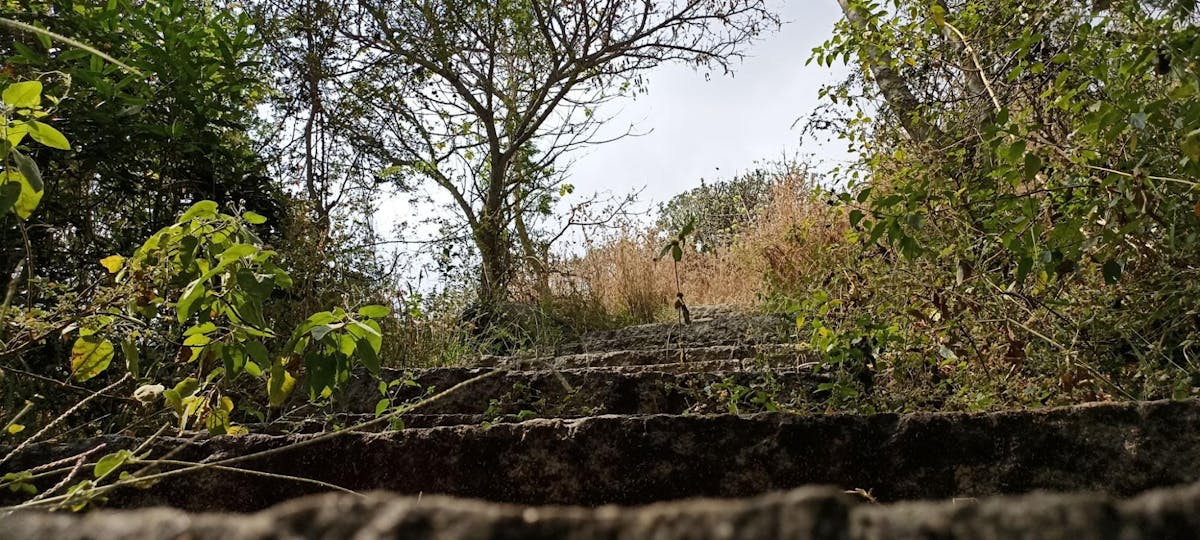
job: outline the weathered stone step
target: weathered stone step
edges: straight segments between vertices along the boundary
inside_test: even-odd
[[[692,539],[696,540],[737,538],[819,540],[1031,539],[1110,538],[1128,540],[1188,539],[1200,536],[1200,485],[1158,490],[1125,501],[1096,494],[1042,494],[981,500],[867,505],[831,488],[808,488],[742,500],[691,500],[629,508],[527,507],[439,497],[399,497],[381,492],[367,495],[331,494],[302,498],[253,515],[191,514],[177,510],[103,511],[86,514],[19,513],[6,519],[0,530],[1,540],[54,538],[64,540],[119,539],[271,540],[354,538],[358,540],[380,540],[396,538],[437,538],[442,540],[557,539],[594,540],[618,538]]]
[[[697,320],[689,325],[674,323],[655,323],[624,327],[616,330],[593,332],[585,335],[577,342],[560,346],[560,353],[575,353],[655,348],[682,344],[695,347],[752,343],[788,343],[795,326],[794,320],[780,315],[736,315]]]
[[[678,363],[690,363],[737,360],[744,365],[796,366],[813,362],[819,358],[804,345],[782,344],[767,344],[754,345],[737,344],[731,345],[715,345],[696,347],[673,345],[668,347],[535,356],[486,356],[479,359],[478,365],[510,369],[530,369],[600,367],[616,367]]]
[[[810,403],[818,385],[827,379],[809,369],[751,370],[726,372],[708,371],[675,373],[643,370],[620,371],[603,368],[527,371],[505,371],[461,389],[415,411],[422,414],[514,415],[524,413],[532,417],[563,417],[605,414],[670,414],[724,412],[728,409],[745,413],[772,410],[789,404]],[[440,368],[417,372],[388,374],[406,382],[388,386],[386,395],[394,406],[410,402],[491,371],[485,369]],[[365,377],[352,381],[330,410],[338,412],[372,413],[383,396],[376,381]]]
[[[513,424],[429,428],[379,434],[343,433],[314,440],[315,435],[220,437],[194,442],[162,437],[149,444],[153,458],[177,449],[174,459],[196,462],[287,449],[238,463],[239,467],[319,480],[357,491],[384,489],[410,494],[442,494],[527,504],[639,504],[694,496],[741,497],[811,484],[868,490],[881,501],[1017,494],[1039,489],[1067,491],[1096,490],[1119,496],[1200,480],[1200,402],[1157,402],[1090,405],[1034,411],[981,414],[942,413],[804,416],[772,413],[749,416],[607,416],[575,420],[535,420]],[[176,476],[143,490],[129,489],[111,494],[110,502],[119,508],[163,504],[194,510],[254,511],[322,488],[310,484],[214,469]],[[58,446],[42,445],[21,454],[8,463],[9,471],[21,471],[105,444],[108,452],[142,442],[116,436]],[[43,478],[39,487],[55,485],[57,478]]]

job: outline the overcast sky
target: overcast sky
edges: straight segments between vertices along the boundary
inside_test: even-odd
[[[686,66],[666,65],[648,74],[648,93],[635,100],[611,104],[621,112],[611,125],[618,132],[633,123],[638,132],[652,131],[647,135],[620,140],[587,149],[571,170],[570,177],[578,193],[609,189],[619,193],[646,187],[641,199],[659,202],[700,184],[700,179],[714,180],[755,168],[754,162],[804,154],[826,162],[825,170],[847,157],[842,142],[801,141],[801,124],[793,125],[797,119],[807,118],[818,104],[817,93],[820,85],[839,79],[844,71],[804,64],[813,48],[831,37],[832,28],[840,13],[836,0],[781,0],[774,3],[785,23],[780,31],[766,36],[749,48],[748,56],[729,77],[715,71],[707,81],[703,73]]]

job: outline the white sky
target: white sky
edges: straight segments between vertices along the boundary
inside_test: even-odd
[[[822,172],[849,158],[841,141],[801,140],[801,125],[819,104],[817,94],[821,85],[841,79],[845,71],[805,64],[813,48],[830,38],[840,11],[836,0],[774,0],[773,6],[785,24],[748,47],[746,60],[733,66],[733,75],[712,72],[710,78],[688,66],[665,65],[647,74],[648,92],[632,100],[610,102],[596,113],[616,116],[598,138],[617,135],[633,124],[634,131],[647,134],[587,148],[574,156],[575,164],[567,173],[578,198],[597,192],[626,193],[643,189],[637,209],[647,209],[707,180],[725,179],[756,167],[755,163],[799,156]],[[387,240],[395,236],[391,225],[428,213],[428,207],[416,208],[408,203],[409,195],[386,196],[376,217],[377,228]],[[443,194],[429,190],[435,201],[445,201]]]
[[[727,76],[715,71],[706,82],[704,73],[679,65],[663,66],[649,74],[648,93],[631,102],[612,103],[622,110],[611,126],[618,133],[633,123],[637,132],[652,131],[646,136],[628,138],[585,150],[568,175],[580,194],[608,189],[620,194],[645,187],[641,198],[645,203],[665,201],[676,194],[699,185],[701,178],[712,180],[731,177],[737,173],[755,168],[755,161],[778,160],[786,156],[811,155],[810,161],[825,161],[824,171],[847,158],[842,142],[801,141],[801,123],[793,127],[797,119],[806,119],[817,106],[820,85],[840,79],[844,71],[805,64],[812,49],[829,38],[840,11],[835,0],[782,0],[774,3],[785,23],[781,30],[752,45],[744,62],[734,66],[734,75]]]

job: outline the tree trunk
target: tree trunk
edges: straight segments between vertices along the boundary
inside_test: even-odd
[[[943,137],[940,130],[928,122],[920,112],[921,103],[913,94],[899,73],[891,67],[894,62],[890,53],[875,46],[868,46],[862,59],[869,69],[881,93],[898,118],[906,133],[913,139],[919,141],[935,141]],[[847,20],[855,31],[863,35],[870,31],[868,19],[861,9],[851,4],[851,0],[837,0]]]

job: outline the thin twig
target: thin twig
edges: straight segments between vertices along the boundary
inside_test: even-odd
[[[95,398],[122,384],[130,378],[130,374],[126,373],[120,379],[99,391],[83,399],[53,420],[36,433],[23,441],[17,447],[0,459],[0,465],[2,465],[18,454],[26,447],[33,442],[38,439],[81,408]]]
[[[208,463],[200,463],[190,467],[158,473],[142,477],[135,474],[125,480],[121,480],[94,490],[94,495],[102,495],[116,488],[153,481],[211,468],[224,467],[234,464],[270,456],[327,441],[376,426],[388,424],[397,417],[410,411],[439,401],[469,386],[498,375],[502,370],[494,370],[462,382],[444,391],[410,406],[399,408],[395,411],[375,419],[363,422],[341,431],[327,433],[282,447],[278,447]],[[67,496],[57,496],[33,503],[28,502],[17,505],[1,508],[0,511],[18,510],[57,504],[67,500]]]

